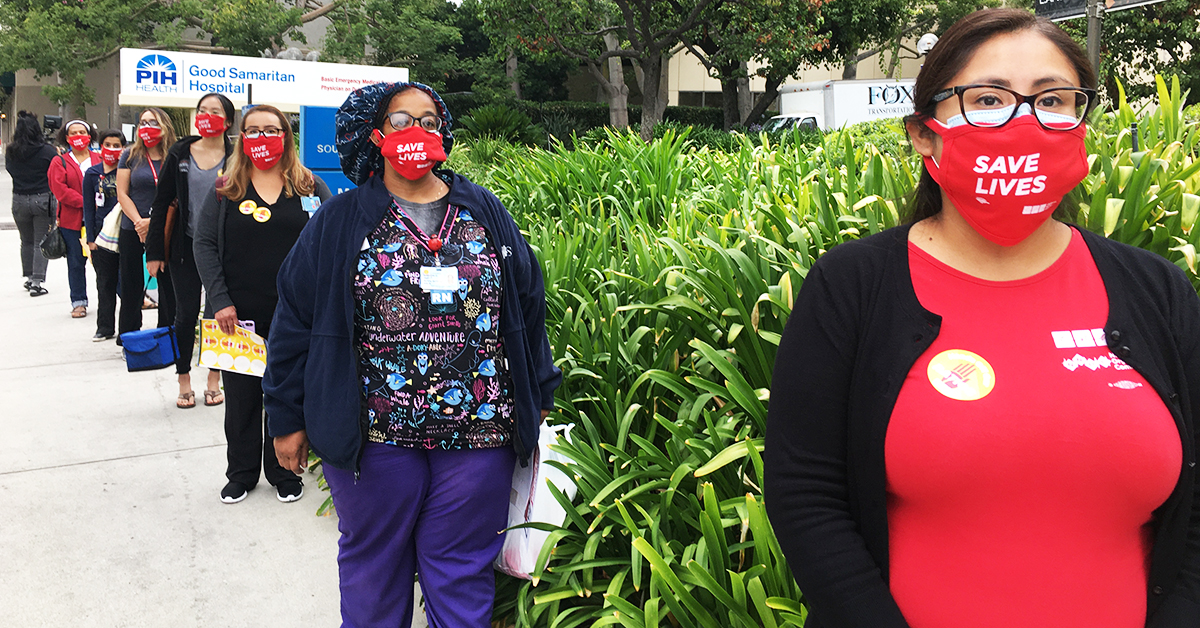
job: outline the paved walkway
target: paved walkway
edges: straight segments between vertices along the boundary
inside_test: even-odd
[[[314,513],[327,494],[317,489],[315,476],[306,476],[306,495],[298,503],[282,504],[265,480],[240,504],[224,505],[217,496],[225,481],[224,407],[176,410],[177,385],[172,370],[128,374],[114,342],[92,343],[96,318],[70,319],[65,261],[50,261],[46,296],[32,299],[22,288],[17,233],[11,226],[11,180],[5,172],[0,175],[0,626],[75,627],[254,627],[337,626],[339,622],[336,558],[336,517],[316,517]],[[95,303],[94,272],[88,271],[90,300]]]

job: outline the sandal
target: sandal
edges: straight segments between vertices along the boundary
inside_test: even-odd
[[[87,316],[87,311],[85,306],[76,306],[71,312],[71,318],[83,318]]]
[[[146,297],[143,302],[142,308],[143,310],[156,309],[158,308],[158,303]]]
[[[188,391],[188,392],[180,394],[177,399],[177,408],[184,409],[194,408],[196,405],[194,391]]]
[[[224,400],[224,396],[222,390],[204,390],[204,402],[206,406],[214,406],[221,405]]]

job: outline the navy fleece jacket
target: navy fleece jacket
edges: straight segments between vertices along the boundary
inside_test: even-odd
[[[310,447],[324,462],[338,468],[357,471],[367,427],[354,338],[352,282],[363,241],[381,222],[392,201],[381,179],[376,175],[357,188],[327,200],[304,229],[277,275],[279,299],[268,340],[268,362],[263,384],[270,436],[280,436],[306,429]],[[540,265],[509,213],[494,195],[457,174],[444,170],[437,172],[450,187],[449,203],[466,209],[486,228],[501,254],[502,307],[501,334],[514,385],[516,416],[514,445],[518,458],[525,461],[536,444],[541,410],[554,408],[554,392],[561,381],[561,371],[554,365],[545,327],[545,293]]]

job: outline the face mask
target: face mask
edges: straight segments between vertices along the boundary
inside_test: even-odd
[[[85,135],[68,136],[67,140],[68,144],[75,150],[82,150],[88,147],[90,143],[90,137]]]
[[[277,163],[283,154],[284,146],[284,139],[282,135],[273,137],[262,135],[255,139],[247,139],[243,134],[243,153],[250,158],[255,167],[261,170],[268,170]]]
[[[138,131],[138,136],[147,147],[154,147],[161,141],[162,129],[157,127],[141,127]]]
[[[963,217],[980,235],[1001,246],[1012,246],[1024,240],[1048,219],[1063,197],[1086,176],[1088,169],[1084,140],[1087,129],[1082,125],[1069,131],[1050,131],[1042,128],[1033,115],[1020,115],[1001,127],[983,128],[966,125],[948,126],[934,119],[925,122],[928,127],[942,137],[943,145],[940,164],[931,157],[924,157],[925,167]]]
[[[225,118],[219,115],[204,113],[200,113],[196,115],[195,126],[201,136],[207,138],[221,135],[225,129]]]
[[[101,157],[104,163],[110,165],[117,165],[119,161],[119,158],[123,150],[119,148],[112,148],[104,147],[101,151]]]
[[[398,173],[405,178],[414,181],[419,179],[429,172],[435,163],[444,162],[447,158],[442,145],[442,135],[431,132],[415,125],[402,130],[393,132],[384,137],[377,128],[372,135],[382,140],[381,153]]]

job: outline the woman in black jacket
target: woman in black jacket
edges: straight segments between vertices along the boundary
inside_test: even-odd
[[[772,524],[809,608],[807,628],[1094,628],[1190,628],[1200,625],[1200,510],[1195,473],[1200,387],[1200,299],[1181,270],[1166,260],[1050,218],[1089,169],[1084,142],[1086,116],[1094,103],[1095,74],[1079,46],[1056,26],[1023,10],[995,9],[975,12],[949,28],[929,54],[913,90],[916,112],[905,121],[914,147],[925,163],[909,224],[831,250],[809,270],[779,346],[766,433],[764,493]]]
[[[25,279],[24,288],[32,296],[42,296],[48,292],[42,284],[45,279],[48,261],[38,249],[39,243],[54,221],[53,210],[53,199],[49,186],[47,171],[57,152],[52,146],[46,143],[35,116],[22,111],[18,115],[13,139],[6,148],[6,169],[13,178],[12,215],[19,231],[22,271]]]
[[[201,280],[196,268],[193,252],[193,238],[200,205],[215,183],[233,149],[233,144],[226,134],[234,119],[234,106],[228,98],[218,93],[209,93],[198,101],[195,125],[200,135],[184,137],[171,147],[163,163],[162,172],[152,210],[150,226],[146,241],[147,270],[153,276],[166,265],[172,279],[175,302],[175,327],[179,341],[179,357],[176,363],[179,387],[177,408],[193,408],[196,402],[191,383],[190,371],[195,341],[194,329],[200,313]],[[225,398],[220,388],[220,371],[209,369],[204,397],[205,406],[214,406],[222,403]],[[173,203],[178,207],[175,212],[168,211]],[[168,226],[168,216],[175,213]]]

